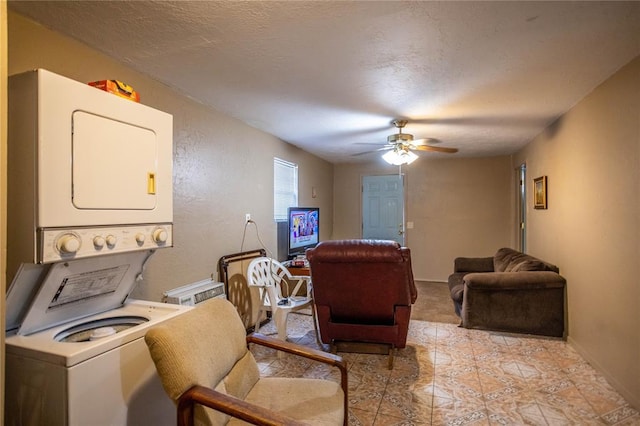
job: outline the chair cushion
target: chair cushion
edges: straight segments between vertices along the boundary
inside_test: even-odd
[[[188,389],[197,384],[215,389],[235,366],[242,366],[244,372],[232,373],[226,385],[228,394],[241,397],[249,391],[258,377],[257,364],[247,349],[245,328],[234,306],[224,299],[212,299],[198,305],[194,309],[170,319],[150,329],[145,337],[152,358],[160,375],[163,387],[172,400],[176,401]]]
[[[246,401],[280,412],[297,420],[316,425],[335,425],[343,423],[344,395],[339,383],[327,380],[274,377],[267,377],[260,379],[246,397]],[[247,424],[236,419],[230,419],[229,425]]]

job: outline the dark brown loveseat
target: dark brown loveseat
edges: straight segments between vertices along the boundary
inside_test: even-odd
[[[559,275],[558,267],[533,257],[509,248],[501,248],[494,256],[479,258],[457,257],[454,262],[454,273],[449,276],[448,283],[456,313],[462,318],[462,327],[561,337],[564,335],[565,279]]]

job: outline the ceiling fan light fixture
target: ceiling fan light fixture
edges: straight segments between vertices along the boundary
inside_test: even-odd
[[[419,157],[411,151],[401,150],[392,150],[385,153],[382,157],[386,162],[392,165],[396,165],[398,166],[404,164],[410,164]]]

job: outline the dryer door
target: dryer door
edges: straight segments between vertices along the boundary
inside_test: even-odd
[[[151,210],[156,207],[155,178],[157,172],[158,154],[156,135],[152,130],[82,111],[74,111],[73,116],[73,139],[72,154],[73,158],[72,197],[74,206],[79,209],[106,209]]]

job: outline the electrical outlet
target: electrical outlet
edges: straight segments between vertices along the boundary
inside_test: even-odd
[[[246,215],[245,213],[245,223],[250,221],[251,219],[251,214],[247,213]]]

